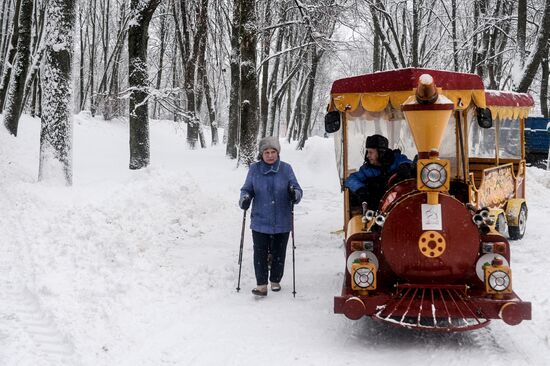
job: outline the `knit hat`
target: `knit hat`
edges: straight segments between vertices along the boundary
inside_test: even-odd
[[[260,140],[259,145],[259,151],[262,155],[265,150],[270,148],[276,150],[279,154],[280,152],[280,144],[278,138],[277,138],[273,136],[269,136],[264,138]]]
[[[382,148],[388,149],[388,139],[385,137],[381,135],[375,134],[376,135],[369,136],[367,137],[365,146],[367,147],[365,148],[373,148],[377,149]]]

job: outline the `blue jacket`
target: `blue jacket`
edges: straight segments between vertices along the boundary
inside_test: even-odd
[[[255,231],[267,234],[283,233],[292,231],[292,220],[289,187],[293,186],[296,192],[297,204],[301,199],[303,192],[294,174],[292,167],[288,164],[278,159],[273,165],[269,165],[262,160],[251,165],[248,172],[245,182],[241,189],[241,199],[244,195],[248,195],[253,199],[252,203],[251,220],[250,228]]]
[[[359,171],[353,173],[347,178],[345,182],[345,186],[353,192],[355,192],[359,189],[365,186],[365,182],[370,178],[379,177],[382,173],[382,167],[372,165],[367,162],[360,167]],[[411,162],[406,155],[402,154],[400,150],[396,149],[397,150],[393,150],[394,156],[394,160],[392,164],[386,169],[387,176],[388,178],[397,171],[400,164],[407,163],[411,163]]]

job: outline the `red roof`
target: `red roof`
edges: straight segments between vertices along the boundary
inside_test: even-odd
[[[534,101],[531,95],[523,93],[519,93],[504,91],[486,90],[485,94],[486,96],[486,105],[489,106],[518,107],[531,107],[534,105]]]
[[[436,86],[446,90],[465,90],[484,89],[483,80],[477,75],[471,74],[429,69],[417,68],[397,69],[399,70],[384,71],[336,80],[332,85],[331,94],[340,93],[358,93],[381,92],[388,92],[412,90],[417,87],[419,77],[423,74],[429,73],[433,78]]]

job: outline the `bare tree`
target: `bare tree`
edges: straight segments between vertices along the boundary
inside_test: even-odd
[[[6,109],[4,115],[4,125],[12,135],[17,136],[19,119],[22,109],[22,103],[24,95],[25,82],[30,61],[31,32],[33,8],[33,0],[22,0],[21,5],[21,10],[19,16],[19,35],[17,43],[17,53],[13,70],[12,78],[7,98]]]
[[[541,114],[545,117],[549,117],[548,98],[548,86],[550,73],[549,58],[549,44],[547,41],[546,48],[541,63],[541,70],[540,93],[540,104]]]
[[[68,185],[72,185],[72,112],[70,106],[72,95],[71,87],[74,25],[76,20],[76,0],[50,0],[48,15],[46,47],[46,57],[43,78],[43,88],[44,92],[41,123],[40,146],[39,180],[48,180],[59,181],[63,180]]]
[[[550,36],[550,0],[545,1],[544,11],[535,43],[526,62],[519,79],[516,83],[515,91],[520,92],[527,92],[532,83],[540,63],[547,51],[547,46],[546,46]]]
[[[241,17],[241,32],[242,36],[241,43],[241,113],[239,152],[239,162],[249,165],[255,160],[258,129],[259,110],[258,89],[256,70],[257,39],[256,9],[254,0],[242,0]]]
[[[13,15],[12,30],[10,42],[9,47],[9,51],[5,59],[8,62],[4,62],[4,67],[3,71],[2,82],[0,86],[0,112],[3,112],[5,100],[11,77],[12,67],[16,56],[18,39],[19,35],[19,16],[21,5],[21,0],[16,0],[15,5],[15,10]]]
[[[129,102],[130,140],[130,161],[129,165],[130,169],[140,169],[148,166],[150,160],[149,137],[149,118],[148,114],[149,84],[147,68],[147,58],[148,32],[149,24],[153,14],[161,0],[149,0],[145,2],[137,0],[131,0],[130,5],[130,11],[133,19],[130,23],[128,34],[128,52],[129,62],[128,66],[129,78],[128,77],[130,91]]]
[[[227,130],[227,136],[226,155],[233,159],[237,158],[238,146],[238,134],[240,122],[240,95],[241,73],[240,65],[241,53],[240,44],[241,36],[240,32],[241,12],[241,0],[233,0],[233,10],[231,26],[231,44],[229,61],[230,65],[230,75],[231,81],[229,101],[229,114]]]

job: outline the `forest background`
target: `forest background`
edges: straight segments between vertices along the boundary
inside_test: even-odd
[[[188,148],[204,148],[224,141],[226,156],[248,165],[254,160],[257,138],[272,135],[298,141],[297,149],[303,148],[309,136],[323,133],[322,122],[332,81],[337,78],[371,72],[408,67],[422,67],[476,73],[482,77],[487,88],[532,93],[537,103],[534,114],[548,115],[550,0],[194,0],[2,0],[0,7],[0,107],[5,128],[16,137],[21,112],[41,118],[39,180],[58,179],[70,185],[72,181],[72,114],[84,112],[103,117],[106,124],[115,119],[128,120],[130,145],[129,168],[137,170],[150,163],[149,119],[168,119],[186,127]],[[211,140],[206,142],[202,130],[211,129]]]

